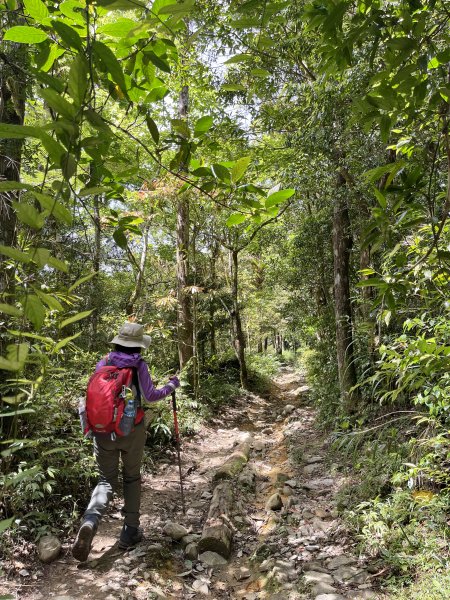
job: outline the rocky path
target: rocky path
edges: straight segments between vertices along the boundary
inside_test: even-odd
[[[81,598],[88,600],[212,599],[333,600],[378,598],[374,589],[378,576],[376,568],[359,560],[335,509],[335,495],[343,481],[337,465],[330,464],[327,454],[327,439],[314,427],[315,411],[307,405],[308,389],[298,374],[285,366],[274,381],[274,389],[270,399],[249,394],[224,410],[222,416],[183,444],[183,471],[185,475],[186,515],[182,514],[175,456],[168,454],[153,465],[153,473],[145,477],[143,484],[142,524],[146,534],[145,540],[134,549],[125,553],[116,548],[121,522],[118,503],[101,525],[87,563],[80,565],[69,554],[71,539],[65,544],[62,558],[17,582],[10,582],[0,592],[25,600],[73,600]],[[213,553],[197,554],[197,544],[212,494],[211,475],[250,431],[253,440],[250,460],[234,484],[235,500],[231,526],[234,532],[233,554],[228,562]]]

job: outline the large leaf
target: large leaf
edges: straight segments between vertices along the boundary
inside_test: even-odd
[[[159,9],[159,14],[168,14],[182,16],[189,14],[193,8],[195,4],[195,0],[187,0],[182,3],[174,3],[163,6]]]
[[[118,228],[113,233],[113,238],[119,247],[123,249],[126,249],[127,245],[127,239],[123,230],[124,229]]]
[[[45,220],[45,214],[40,212],[33,206],[25,202],[12,202],[11,204],[13,207],[19,220],[23,223],[34,229],[38,230],[42,228],[44,224]]]
[[[21,310],[15,306],[10,304],[0,303],[0,313],[7,314],[11,316],[19,317],[23,314]]]
[[[4,40],[16,42],[21,43],[33,44],[37,44],[45,41],[48,37],[46,33],[40,29],[34,27],[28,26],[14,26],[6,31],[3,38]]]
[[[49,212],[49,214],[53,216],[58,220],[68,225],[72,225],[72,214],[65,206],[60,203],[54,198],[36,191],[32,190],[31,192],[36,198],[39,202],[41,206]]]
[[[228,183],[231,181],[230,174],[229,170],[225,167],[223,165],[217,164],[213,164],[212,167],[215,177],[221,180],[226,183]]]
[[[194,128],[194,135],[198,137],[204,134],[212,127],[213,123],[213,117],[210,115],[205,115],[196,121]]]
[[[226,224],[229,227],[239,224],[243,222],[247,219],[247,216],[243,214],[239,213],[234,213],[227,219]]]
[[[93,42],[94,52],[100,61],[105,71],[109,73],[112,79],[120,88],[125,96],[127,95],[127,90],[124,76],[122,68],[119,62],[110,48],[101,42],[97,40]]]
[[[70,293],[79,286],[93,278],[94,276],[98,274],[98,272],[94,272],[80,278],[73,284],[69,287],[68,292]]]
[[[0,533],[1,533],[10,527],[13,523],[15,519],[15,517],[10,517],[12,518],[1,520],[0,523]],[[14,596],[12,595],[6,595],[8,596],[4,596],[4,600],[10,600],[8,599],[14,600]]]
[[[65,117],[70,120],[74,119],[76,114],[76,108],[66,100],[59,94],[51,88],[46,88],[39,91],[42,98],[46,101],[49,106],[59,114]]]
[[[14,181],[0,181],[0,190],[1,192],[18,190],[27,190],[32,189],[32,186],[28,184],[23,183]]]
[[[68,344],[73,340],[80,336],[82,332],[79,332],[74,335],[65,338],[59,341],[53,349],[53,353],[56,353]]]
[[[154,120],[148,115],[146,115],[146,121],[147,127],[156,145],[157,144],[159,143],[159,133],[158,128]]]
[[[36,22],[41,23],[47,18],[49,17],[49,12],[46,6],[42,0],[23,0],[25,10]]]
[[[279,204],[283,202],[289,198],[295,193],[295,189],[286,189],[275,192],[268,196],[265,202],[265,207],[270,208]]]
[[[0,254],[5,255],[14,260],[20,262],[27,263],[31,261],[31,258],[29,254],[21,251],[16,248],[11,247],[2,245],[0,245]]]
[[[89,310],[87,311],[83,311],[75,315],[64,320],[60,323],[59,328],[61,329],[66,326],[73,323],[85,318],[90,315],[93,311],[94,310]]]
[[[119,18],[110,23],[106,24],[102,26],[97,29],[98,33],[112,37],[126,37],[132,29],[136,27],[136,21],[128,18]]]
[[[161,70],[170,74],[171,70],[170,66],[166,60],[160,57],[155,53],[153,51],[149,51],[145,53],[145,54],[154,65]]]
[[[224,64],[235,64],[245,62],[247,62],[254,59],[253,55],[244,53],[242,54],[238,54],[228,59]]]
[[[46,315],[46,311],[44,306],[38,296],[34,294],[29,294],[25,296],[19,301],[23,307],[25,315],[30,322],[34,325],[35,329],[39,330],[42,326]]]
[[[83,102],[88,86],[88,65],[85,58],[78,54],[73,61],[69,72],[68,87],[68,91],[75,104],[79,107]]]
[[[52,24],[53,27],[59,35],[61,39],[68,47],[73,48],[83,53],[83,43],[80,36],[77,31],[65,23],[65,22],[54,20],[53,19]]]
[[[40,138],[43,132],[41,128],[37,127],[20,125],[7,124],[1,123],[0,126],[0,138],[11,139],[22,139],[30,137]]]
[[[242,178],[246,171],[250,163],[251,159],[250,157],[243,157],[236,161],[235,165],[232,167],[231,176],[233,182],[236,183]]]
[[[29,352],[29,345],[26,343],[22,343],[18,344],[12,344],[7,346],[6,353],[6,357],[0,357],[0,368],[9,371],[18,371],[22,369],[24,365]]]

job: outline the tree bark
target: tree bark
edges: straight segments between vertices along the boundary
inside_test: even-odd
[[[145,268],[148,251],[148,246],[149,224],[145,224],[142,239],[143,243],[140,260],[139,267],[136,274],[135,286],[130,296],[126,306],[126,312],[127,316],[133,315],[135,311],[135,305],[141,293],[144,280]]]
[[[92,296],[94,312],[92,313],[91,324],[91,335],[89,341],[89,350],[94,350],[96,342],[98,338],[98,325],[99,291],[99,276],[100,264],[101,242],[100,209],[99,195],[95,195],[93,198],[93,209],[94,231],[94,253],[92,261],[93,270],[96,274],[93,279],[92,284]]]
[[[211,294],[209,301],[209,319],[210,347],[211,355],[213,356],[217,354],[216,339],[215,314],[215,301],[214,294]],[[220,247],[216,240],[214,242],[211,250],[210,271],[210,288],[212,292],[215,292],[217,287],[217,277],[216,264],[219,254]]]
[[[347,410],[352,410],[352,403],[353,399],[350,390],[356,383],[356,371],[354,361],[351,300],[350,302],[350,284],[349,277],[351,242],[349,213],[342,189],[345,185],[345,178],[339,173],[337,184],[337,196],[335,201],[333,219],[333,244],[334,266],[334,290],[336,333],[336,344],[338,371],[341,396],[344,405]]]
[[[216,471],[213,476],[213,481],[215,482],[226,479],[231,479],[237,475],[244,467],[248,461],[251,449],[252,438],[249,434],[244,441],[240,444],[229,457]]]
[[[200,552],[210,551],[215,552],[226,558],[230,557],[233,532],[231,522],[233,503],[233,489],[232,482],[224,481],[215,487],[208,514],[198,546]]]
[[[248,389],[248,374],[245,356],[245,338],[243,330],[238,299],[238,250],[231,250],[231,270],[232,300],[233,305],[232,314],[232,322],[234,349],[240,366],[240,376],[241,384],[244,389]]]
[[[180,368],[183,369],[193,356],[193,328],[191,298],[188,288],[189,284],[189,221],[190,217],[189,202],[188,196],[184,194],[178,199],[177,210],[177,216],[176,235],[177,245],[176,254],[177,266],[176,270],[177,276],[177,289],[178,311],[177,317],[178,345]],[[179,119],[186,119],[188,114],[189,88],[185,85],[180,92],[179,103]],[[186,165],[181,165],[182,170],[186,170]]]

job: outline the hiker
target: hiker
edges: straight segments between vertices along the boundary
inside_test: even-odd
[[[141,476],[140,471],[146,436],[146,431],[143,418],[144,414],[143,408],[138,408],[135,420],[134,431],[124,437],[103,433],[93,433],[94,451],[99,472],[99,481],[93,492],[72,549],[73,557],[80,561],[86,561],[101,517],[118,486],[119,456],[122,460],[123,490],[124,504],[122,511],[124,522],[119,541],[119,548],[126,549],[137,544],[142,538],[142,531],[139,527],[140,519]],[[96,364],[96,373],[101,367],[112,365],[122,368],[133,367],[132,389],[135,394],[136,402],[139,407],[141,397],[148,402],[155,402],[164,398],[173,392],[181,384],[176,376],[170,377],[170,381],[162,388],[156,389],[151,379],[148,368],[141,355],[141,350],[150,347],[150,337],[144,334],[143,324],[126,322],[111,342],[114,346],[114,350]]]

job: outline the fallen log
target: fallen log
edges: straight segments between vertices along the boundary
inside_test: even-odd
[[[217,470],[213,476],[213,482],[231,479],[240,472],[248,461],[251,448],[251,444],[252,440],[251,436],[248,436],[236,449],[224,463]]]
[[[226,558],[230,557],[233,532],[231,522],[231,516],[233,501],[233,493],[231,481],[223,481],[215,487],[208,514],[198,545],[199,553],[207,551],[215,552]]]

